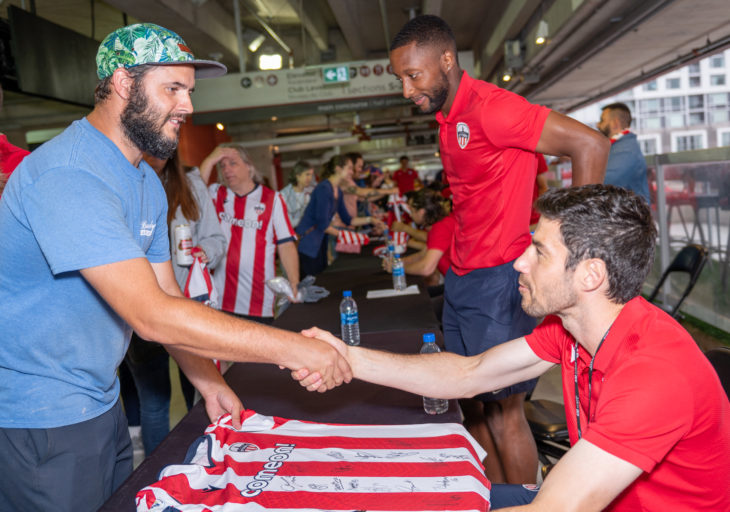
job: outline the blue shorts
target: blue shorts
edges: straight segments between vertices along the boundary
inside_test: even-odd
[[[477,355],[496,345],[531,333],[537,324],[536,320],[525,313],[521,306],[521,296],[518,290],[518,272],[512,267],[512,261],[499,266],[475,270],[463,276],[458,276],[450,268],[445,278],[445,290],[442,322],[446,350],[465,356]],[[493,392],[481,394],[475,397],[484,401],[500,400],[514,394],[533,391],[538,379],[533,379]]]
[[[529,504],[533,501],[539,491],[539,486],[532,484],[492,484],[490,495],[490,510],[495,510],[503,508],[514,507]]]

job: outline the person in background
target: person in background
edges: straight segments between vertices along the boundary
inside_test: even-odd
[[[246,319],[268,324],[273,323],[275,294],[265,283],[275,276],[277,252],[295,297],[299,280],[299,266],[295,241],[296,235],[289,221],[286,205],[280,193],[256,182],[256,169],[249,155],[243,147],[235,143],[228,143],[217,147],[203,162],[200,167],[201,176],[206,183],[214,166],[218,167],[219,181],[208,188],[228,243],[226,253],[218,271],[214,272],[213,283],[219,295],[222,310]]]
[[[221,63],[196,59],[183,39],[174,32],[149,22],[119,28],[104,38],[96,55],[97,84],[93,111],[26,157],[14,172],[0,200],[0,261],[14,263],[0,266],[0,347],[0,458],[7,469],[0,480],[0,503],[7,510],[97,511],[132,471],[131,443],[119,395],[117,369],[127,349],[132,329],[144,339],[162,342],[201,394],[209,419],[230,413],[237,428],[243,406],[210,359],[259,362],[324,372],[326,388],[351,379],[349,364],[330,346],[294,333],[237,319],[182,296],[170,262],[166,195],[158,176],[142,158],[144,152],[166,160],[177,146],[180,126],[193,110],[190,94],[197,78],[221,76],[227,71]]]
[[[548,190],[548,184],[547,177],[548,167],[544,155],[540,154],[536,154],[537,166],[536,176],[533,194],[533,199],[529,223],[532,232],[535,228],[540,216],[536,209],[535,204],[538,198]]]
[[[314,169],[307,161],[298,161],[294,166],[291,174],[289,178],[289,182],[280,192],[286,204],[291,225],[294,229],[298,225],[310,200],[311,192],[310,186],[314,178]]]
[[[173,255],[171,260],[175,278],[180,289],[184,290],[190,267],[178,265],[175,256],[175,226],[186,224],[190,227],[193,245],[192,252],[193,257],[200,257],[210,270],[214,270],[222,260],[226,247],[226,239],[221,229],[206,186],[197,169],[188,170],[181,164],[177,150],[167,160],[145,155],[144,159],[155,171],[164,187],[168,205],[167,222],[169,229],[170,248]],[[120,371],[120,385],[133,444],[140,426],[145,454],[150,454],[169,432],[169,411],[171,392],[169,369],[169,355],[162,344],[143,340],[134,332],[123,364],[130,373]],[[187,409],[192,408],[195,389],[182,371],[180,373],[180,382]]]
[[[14,170],[26,155],[27,156],[30,152],[14,145],[9,142],[5,134],[0,133],[0,198],[7,181]],[[0,85],[0,106],[2,106],[4,95],[2,87]]]
[[[311,199],[299,224],[296,231],[300,238],[298,247],[301,276],[316,275],[322,272],[327,266],[327,252],[328,240],[327,235],[338,236],[340,230],[331,224],[336,212],[344,226],[361,226],[369,224],[374,224],[382,229],[384,225],[380,220],[369,216],[365,217],[351,217],[344,205],[343,194],[340,186],[353,176],[353,161],[342,155],[335,155],[323,166],[320,183],[314,189]]]
[[[24,157],[31,153],[8,142],[6,135],[0,133],[0,196],[1,198],[6,183],[13,171]]]
[[[633,191],[651,204],[650,197],[646,163],[635,134],[630,131],[630,127],[632,120],[630,109],[623,103],[613,103],[603,107],[600,120],[597,126],[599,131],[610,139],[611,146],[606,167],[605,183],[623,187]]]
[[[435,192],[425,188],[417,191],[412,191],[406,194],[408,205],[411,211],[411,216],[416,224],[426,233],[425,245],[421,251],[403,258],[404,269],[407,274],[424,276],[427,286],[436,286],[440,284],[450,265],[450,259],[449,254],[455,228],[455,218],[453,214],[447,216],[442,205],[442,197]],[[388,273],[392,271],[390,263],[387,259],[383,259],[383,267]],[[395,231],[395,222],[393,226]]]
[[[511,264],[530,243],[529,218],[537,165],[535,152],[572,156],[575,185],[602,181],[609,145],[601,134],[572,119],[541,106],[528,103],[524,98],[486,82],[475,80],[460,68],[454,35],[444,20],[436,16],[422,15],[408,21],[394,39],[390,49],[390,60],[395,76],[402,84],[403,96],[413,101],[422,113],[434,113],[439,126],[439,149],[443,166],[453,194],[453,208],[457,221],[451,253],[451,266],[446,276],[443,327],[446,350],[464,355],[476,355],[491,347],[532,331],[536,322],[519,308],[518,274]],[[462,408],[471,425],[480,425],[489,432],[497,447],[487,458],[487,475],[492,482],[535,482],[538,463],[535,442],[524,414],[524,400],[536,383],[532,380],[462,402]]]
[[[383,188],[381,189],[358,185],[357,181],[362,175],[364,164],[364,160],[362,154],[355,152],[345,153],[345,158],[352,162],[353,168],[353,176],[345,180],[340,186],[343,191],[343,199],[347,210],[351,217],[357,217],[360,210],[358,204],[377,200],[390,194],[399,193],[396,187]]]
[[[533,332],[468,358],[451,353],[402,355],[348,346],[325,332],[313,329],[303,334],[330,341],[350,362],[356,378],[432,397],[457,398],[495,390],[541,375],[558,364],[562,377],[566,421],[572,446],[548,474],[538,492],[533,486],[492,484],[490,498],[492,509],[550,512],[578,511],[585,512],[661,512],[730,511],[730,404],[716,372],[690,335],[669,315],[640,296],[641,288],[653,264],[657,232],[648,204],[629,190],[607,185],[588,185],[575,188],[549,190],[536,204],[541,216],[532,242],[513,264],[518,271],[521,307],[533,317],[547,317]],[[299,372],[292,375],[311,390],[316,388],[317,376]]]
[[[392,178],[396,183],[401,195],[404,195],[409,192],[422,186],[418,173],[413,169],[409,167],[409,159],[406,155],[400,156],[400,168],[395,171],[392,175]]]

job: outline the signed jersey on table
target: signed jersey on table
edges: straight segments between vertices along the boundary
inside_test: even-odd
[[[224,512],[236,510],[317,510],[346,511],[361,510],[398,511],[488,510],[490,486],[480,462],[486,455],[460,424],[380,425],[341,425],[306,422],[259,415],[250,410],[243,413],[242,430],[232,428],[229,416],[224,416],[207,428],[205,434],[190,448],[185,464],[168,466],[162,471],[158,482],[141,490],[136,497],[138,511],[201,511]]]

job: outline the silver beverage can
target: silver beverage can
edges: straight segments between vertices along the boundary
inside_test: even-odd
[[[186,224],[176,225],[174,232],[175,252],[176,263],[180,266],[190,266],[193,262],[192,249],[193,245],[192,238],[192,234],[190,226]]]

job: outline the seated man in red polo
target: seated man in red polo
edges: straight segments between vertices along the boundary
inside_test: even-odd
[[[730,510],[730,405],[716,372],[689,334],[670,316],[638,295],[654,260],[656,229],[647,202],[630,191],[610,185],[588,185],[580,187],[550,190],[538,200],[537,208],[541,215],[532,243],[513,264],[518,273],[522,309],[533,317],[547,317],[533,332],[470,357],[450,353],[401,355],[345,345],[327,332],[312,328],[303,334],[331,342],[348,360],[356,378],[436,398],[470,397],[540,376],[557,364],[561,368],[566,418],[572,446],[549,473],[539,491],[518,485],[492,484],[491,509],[536,511],[685,512]],[[313,391],[318,387],[318,375],[295,371],[292,376]]]

